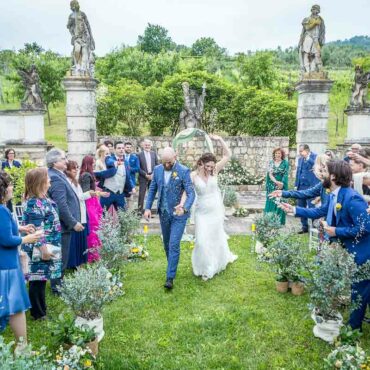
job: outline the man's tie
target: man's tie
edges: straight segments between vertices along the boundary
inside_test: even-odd
[[[334,226],[336,225],[332,225],[333,221],[335,201],[334,203],[334,197],[335,197],[333,193],[332,192],[329,196],[329,204],[328,211],[326,219],[328,225],[330,226]]]

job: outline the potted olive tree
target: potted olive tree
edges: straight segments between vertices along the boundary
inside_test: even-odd
[[[269,246],[279,234],[279,232],[282,226],[279,218],[276,214],[272,213],[265,213],[255,219],[256,229],[256,242],[255,251],[259,254],[263,254]]]
[[[96,263],[79,269],[73,274],[64,278],[63,284],[60,290],[62,300],[66,303],[77,317],[75,323],[76,325],[81,327],[84,325],[94,329],[99,342],[103,338],[104,334],[102,310],[105,305],[110,302],[123,293],[122,284],[116,276],[111,274],[108,269],[101,264]]]

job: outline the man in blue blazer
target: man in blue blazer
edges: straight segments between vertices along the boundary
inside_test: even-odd
[[[127,168],[129,172],[129,176],[131,181],[132,187],[135,188],[136,184],[136,175],[139,171],[140,165],[138,156],[134,153],[133,152],[133,147],[131,142],[125,142],[124,146],[125,156],[125,163]]]
[[[46,155],[46,164],[48,168],[48,173],[50,180],[50,187],[48,191],[48,196],[57,204],[62,230],[62,266],[63,272],[67,267],[69,251],[72,229],[78,232],[85,230],[81,222],[80,202],[75,192],[71,186],[64,172],[67,167],[67,160],[64,151],[54,148],[49,151]],[[60,280],[51,280],[51,286],[54,293],[58,294],[57,286],[60,284]]]
[[[309,209],[297,207],[284,203],[281,206],[285,211],[294,213],[296,217],[307,217],[316,219],[325,216],[327,225],[323,228],[331,239],[339,239],[347,250],[354,255],[355,261],[359,266],[370,260],[370,216],[367,212],[368,206],[362,196],[350,187],[352,179],[352,172],[348,163],[344,161],[331,161],[327,163],[328,173],[325,177],[323,183],[323,187],[330,190],[329,201],[320,208]],[[360,307],[352,312],[350,318],[349,323],[353,329],[361,329],[363,320],[365,315],[366,307],[370,302],[370,280],[365,280],[358,283],[353,283],[352,288],[352,299],[354,302],[359,294],[361,297]]]
[[[163,150],[162,157],[162,164],[154,167],[153,178],[150,185],[144,213],[144,217],[149,221],[151,217],[151,209],[156,195],[158,192],[158,202],[157,206],[161,225],[164,247],[168,263],[167,269],[166,280],[164,287],[168,289],[173,289],[173,281],[176,275],[180,254],[180,244],[187,220],[189,216],[191,207],[195,199],[195,194],[190,175],[190,170],[176,161],[176,155],[172,148],[168,147]],[[185,191],[186,199],[184,204],[182,204],[182,196]]]
[[[305,190],[310,188],[319,183],[319,179],[314,175],[313,169],[317,154],[310,152],[310,148],[307,144],[299,145],[299,152],[300,156],[298,162],[295,184],[296,190]],[[305,199],[307,198],[299,198],[297,203],[299,207],[310,208],[315,207],[312,203],[313,198]],[[302,230],[298,233],[308,233],[308,221],[306,217],[301,217]]]

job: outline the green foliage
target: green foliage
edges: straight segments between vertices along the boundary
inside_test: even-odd
[[[194,56],[203,57],[201,56],[214,57],[218,58],[224,56],[226,53],[226,49],[220,47],[213,38],[207,37],[202,37],[194,42],[191,48],[191,54]]]
[[[14,187],[13,192],[13,200],[14,204],[21,203],[23,200],[23,196],[25,189],[25,177],[28,171],[29,170],[37,167],[36,163],[33,162],[25,158],[22,162],[22,166],[19,168],[14,167],[10,168],[6,168],[5,170],[9,175],[11,177],[12,183]]]
[[[240,55],[238,58],[238,63],[240,67],[242,82],[247,86],[253,86],[259,89],[266,88],[272,88],[277,78],[277,71],[275,66],[274,53],[265,51],[261,51],[249,56]]]
[[[69,316],[64,314],[60,314],[57,319],[50,323],[50,328],[51,336],[53,337],[57,346],[65,344],[72,345],[76,345],[80,347],[85,347],[87,343],[92,342],[96,337],[94,329],[90,328],[86,325],[82,325],[80,328],[75,325],[75,316]]]
[[[256,236],[257,240],[261,242],[264,247],[268,248],[274,241],[278,236],[279,232],[282,227],[279,216],[274,213],[265,213],[255,219],[256,229]]]
[[[134,235],[136,234],[139,228],[140,224],[140,218],[136,210],[132,210],[128,209],[129,210],[118,210],[118,219],[120,231],[120,236],[121,240],[125,243],[132,243]]]
[[[334,369],[349,370],[367,369],[366,363],[368,363],[365,351],[361,347],[357,346],[347,345],[343,345],[333,350],[324,361],[325,361],[325,369],[330,370]],[[362,367],[363,363],[366,367]]]
[[[237,205],[238,200],[236,191],[231,187],[229,186],[225,186],[221,188],[223,195],[223,202],[225,207],[233,207]]]
[[[262,184],[264,177],[259,177],[253,176],[250,172],[243,167],[237,158],[233,157],[231,159],[225,167],[220,173],[218,177],[220,185],[255,185]]]
[[[363,335],[363,333],[358,329],[352,329],[350,325],[343,325],[340,330],[340,334],[336,341],[336,344],[345,345],[351,345],[353,346],[359,343],[360,339]]]
[[[144,87],[135,81],[127,80],[124,79],[119,81],[114,85],[108,86],[106,91],[97,98],[97,108],[98,112],[97,119],[97,126],[99,134],[103,135],[110,134],[118,134],[130,136],[140,136],[145,120],[146,109],[144,98],[145,98]]]
[[[359,58],[355,58],[352,60],[352,64],[355,66],[359,66],[362,67],[365,72],[369,72],[370,70],[370,57],[369,55],[365,55],[367,56]]]
[[[242,207],[238,207],[233,214],[234,217],[247,217],[249,214],[249,212],[247,208]]]
[[[75,315],[90,320],[100,317],[104,306],[118,297],[123,294],[122,283],[119,281],[117,276],[113,276],[105,266],[97,263],[78,269],[73,274],[64,277],[63,283],[60,289],[61,298],[64,302],[72,311]]]
[[[143,35],[139,35],[137,44],[142,51],[153,54],[157,54],[163,51],[169,51],[175,49],[175,44],[171,38],[168,34],[168,30],[161,26],[148,23],[148,25],[145,30]]]

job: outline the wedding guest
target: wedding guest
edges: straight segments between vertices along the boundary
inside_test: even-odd
[[[136,194],[136,175],[139,171],[140,164],[139,160],[137,156],[133,151],[133,146],[131,142],[126,142],[125,141],[124,146],[125,152],[124,150],[125,162],[126,166],[129,172],[129,175],[132,186],[132,194]],[[127,198],[127,207],[130,208],[131,206],[131,202],[133,195],[131,195],[131,196]]]
[[[315,161],[317,155],[310,151],[310,147],[306,144],[299,145],[299,157],[297,169],[296,174],[296,179],[295,184],[296,190],[306,190],[310,188],[319,183],[319,179],[314,175],[313,168]],[[298,199],[298,207],[306,207],[311,208],[315,206],[312,203],[312,199]],[[307,218],[303,217],[301,219],[302,228],[299,234],[308,233],[308,222]]]
[[[69,250],[69,254],[67,268],[75,268],[87,262],[87,236],[89,232],[87,221],[87,213],[85,201],[95,195],[95,191],[89,190],[84,193],[78,181],[78,170],[79,168],[77,162],[73,161],[68,161],[65,173],[69,182],[79,201],[79,205],[80,213],[79,218],[83,228],[81,231],[72,230]]]
[[[104,143],[105,146],[109,149],[110,155],[114,155],[115,151],[113,142],[110,140],[105,140]]]
[[[275,190],[287,190],[288,188],[289,163],[285,158],[285,151],[281,148],[277,148],[273,150],[272,156],[272,160],[269,162],[269,166],[266,178],[266,202],[264,212],[267,213],[271,212],[277,214],[280,218],[280,224],[285,225],[286,220],[286,216],[284,211],[277,207],[276,203],[273,199],[269,197],[269,194]]]
[[[64,151],[54,148],[49,151],[46,155],[46,162],[51,185],[48,191],[49,197],[57,204],[62,230],[61,240],[62,248],[62,274],[67,267],[69,256],[69,249],[72,231],[81,232],[85,229],[84,228],[80,221],[81,221],[80,203],[78,198],[64,172],[67,167],[67,160]],[[59,294],[57,287],[60,283],[60,279],[52,279],[51,284],[52,290],[54,294]]]
[[[96,183],[96,179],[94,174],[95,160],[92,156],[85,156],[82,161],[79,177],[79,183],[84,194],[88,192],[96,195],[85,200],[88,218],[89,233],[87,237],[88,259],[89,263],[99,260],[99,253],[98,249],[101,248],[101,243],[98,237],[97,232],[99,228],[99,224],[103,213],[103,210],[100,204],[98,196],[109,196],[109,193],[101,192],[97,190]]]
[[[42,236],[36,243],[23,245],[22,250],[28,254],[29,258],[29,271],[26,275],[26,279],[29,280],[29,295],[31,303],[31,316],[36,320],[46,318],[47,310],[45,295],[46,284],[47,280],[61,278],[62,269],[61,252],[61,227],[56,205],[52,200],[48,199],[47,194],[50,184],[50,180],[48,176],[48,172],[46,168],[36,168],[28,171],[25,178],[25,195],[26,203],[23,215],[23,224],[33,224],[37,229],[42,231]]]
[[[349,162],[352,171],[353,177],[353,187],[359,194],[363,196],[366,201],[369,202],[370,198],[367,193],[368,193],[368,188],[364,183],[364,176],[366,175],[367,167],[363,161],[356,159],[351,158]],[[363,155],[367,155],[365,154],[363,153]]]
[[[361,265],[370,260],[370,224],[370,215],[367,214],[367,204],[363,198],[354,190],[350,187],[352,179],[352,172],[348,163],[344,161],[329,161],[327,164],[328,172],[324,177],[323,186],[330,191],[330,197],[328,202],[322,207],[313,209],[307,209],[300,207],[295,207],[282,202],[281,207],[287,212],[291,212],[297,217],[303,216],[317,219],[321,217],[326,217],[326,222],[323,228],[332,241],[337,240],[341,241],[344,246],[349,253],[353,254],[356,264]],[[352,284],[352,302],[357,302],[358,294],[361,298],[359,307],[350,314],[349,325],[354,329],[361,329],[367,306],[370,302],[370,280],[365,280],[360,282]]]
[[[100,171],[100,173],[95,172],[95,176],[101,181],[102,189],[110,194],[107,198],[102,197],[100,200],[102,207],[107,210],[113,205],[115,210],[121,209],[125,210],[126,206],[125,197],[129,197],[132,191],[132,185],[129,176],[129,172],[127,166],[125,165],[124,148],[124,143],[119,141],[115,143],[115,155],[111,157],[106,157],[105,161],[107,169],[106,171]],[[113,167],[110,169],[112,158],[113,160]]]
[[[96,159],[95,166],[94,170],[99,171],[105,170],[107,169],[106,164],[106,157],[110,156],[110,152],[108,147],[105,145],[101,145],[97,150],[96,155]]]
[[[28,225],[21,230],[29,235],[20,238],[18,231],[18,226],[9,210],[5,206],[6,202],[12,198],[13,194],[13,188],[7,173],[0,173],[0,295],[1,299],[0,304],[0,331],[4,329],[8,321],[16,339],[17,347],[15,351],[17,353],[21,352],[24,348],[27,342],[27,332],[25,311],[30,308],[30,303],[19,259],[18,250],[18,245],[37,242],[40,237],[40,233],[32,233],[34,229]],[[23,342],[19,341],[23,338]]]
[[[156,152],[152,151],[152,141],[148,139],[145,139],[142,144],[143,149],[138,155],[140,167],[139,170],[139,187],[138,210],[143,214],[144,201],[146,192],[149,187],[152,180],[153,173],[154,167],[158,165],[158,157]]]
[[[336,159],[336,157],[333,151],[329,150],[326,150],[325,153],[325,155],[329,157],[329,159],[334,160]]]
[[[343,159],[344,161],[349,162],[351,158],[354,154],[358,154],[359,152],[362,148],[360,144],[355,143],[353,144],[352,144],[351,148],[347,153],[347,154]]]

